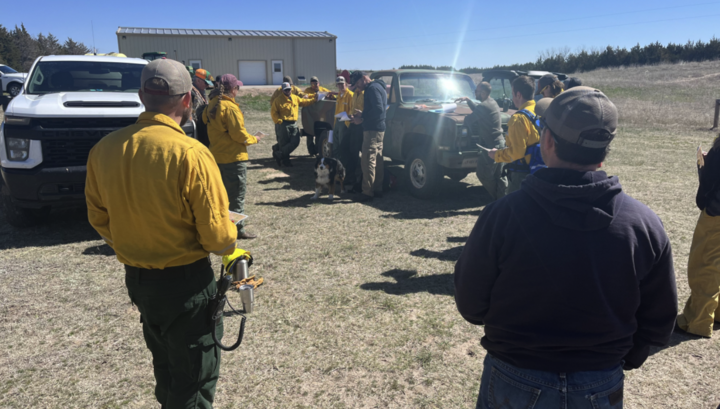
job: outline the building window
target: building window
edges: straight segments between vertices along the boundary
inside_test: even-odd
[[[194,69],[198,69],[202,68],[202,65],[201,60],[189,60],[189,65]]]
[[[282,72],[282,64],[278,62],[276,62],[273,64],[274,68],[274,72]]]

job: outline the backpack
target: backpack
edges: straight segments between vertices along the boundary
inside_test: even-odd
[[[532,174],[543,168],[547,168],[542,158],[540,148],[540,144],[538,143],[526,147],[525,156],[529,155],[531,156],[529,164],[525,159],[525,157],[511,163],[507,167],[509,171],[520,172],[524,172]],[[528,118],[537,131],[540,136],[542,128],[540,122],[540,117],[525,109],[516,112],[516,114],[521,114]]]
[[[198,119],[196,122],[196,133],[195,138],[204,145],[209,148],[210,143],[207,128],[207,124],[205,124],[202,118],[203,112],[207,108],[208,104],[203,104],[197,108],[196,112],[196,116]]]

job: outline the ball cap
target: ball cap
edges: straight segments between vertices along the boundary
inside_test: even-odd
[[[545,112],[543,119],[545,123],[556,136],[566,142],[579,145],[588,148],[600,149],[608,146],[616,134],[618,115],[615,105],[599,90],[590,87],[580,86],[566,91],[555,97]],[[603,140],[592,140],[581,137],[582,132],[592,130],[605,130],[610,134]]]
[[[191,77],[189,76],[185,66],[179,62],[168,59],[159,59],[151,62],[144,67],[141,76],[141,82],[144,93],[155,95],[176,95],[185,94],[192,89]],[[155,90],[146,90],[145,85],[147,81],[156,78],[164,80],[168,86],[168,91],[164,92]]]
[[[336,83],[340,83],[345,84],[346,82],[345,78],[342,76],[338,76],[335,81]]]
[[[219,77],[218,80],[223,86],[226,90],[230,90],[243,85],[234,75],[230,74],[224,74]]]
[[[213,86],[212,79],[212,75],[206,70],[201,68],[199,69],[194,70],[194,75],[199,78],[205,81],[208,86]]]
[[[548,86],[553,84],[557,79],[556,75],[550,74],[544,74],[538,81],[536,95],[539,95],[544,88]]]
[[[292,89],[292,87],[290,83],[288,82],[283,82],[282,85],[282,89],[283,91],[287,89]]]
[[[319,80],[317,76],[312,76],[311,79],[310,83],[311,82],[319,82]]]

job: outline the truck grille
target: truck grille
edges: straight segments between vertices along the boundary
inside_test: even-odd
[[[53,118],[37,119],[35,123],[45,129],[67,129],[90,128],[111,128],[116,129],[125,127],[136,123],[137,118],[129,117],[131,118]]]
[[[100,140],[91,139],[55,140],[42,140],[43,164],[49,167],[56,166],[64,167],[73,166],[86,166],[90,150]]]

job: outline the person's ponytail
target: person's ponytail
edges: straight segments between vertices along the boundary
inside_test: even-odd
[[[220,105],[222,95],[224,95],[224,87],[222,83],[220,83],[219,86],[219,94],[217,97],[217,102],[213,105],[208,114],[209,118],[211,119],[215,119],[217,112],[218,109]]]

